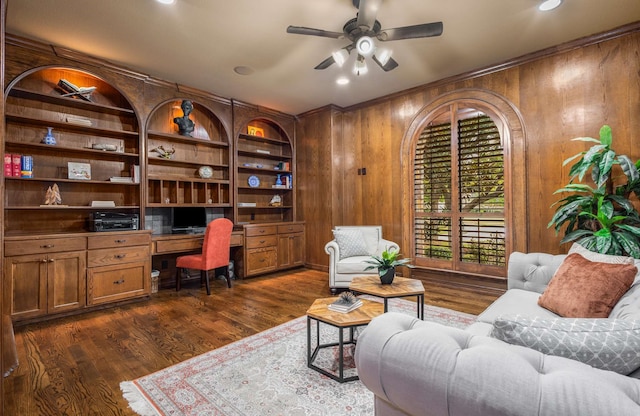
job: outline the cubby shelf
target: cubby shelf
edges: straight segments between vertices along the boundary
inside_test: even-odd
[[[36,126],[49,127],[53,127],[59,130],[74,132],[78,132],[91,134],[97,136],[116,138],[124,138],[128,137],[137,138],[140,134],[136,131],[132,131],[108,128],[89,126],[62,121],[58,121],[49,119],[22,116],[9,113],[6,116],[6,122],[9,123],[28,124]]]

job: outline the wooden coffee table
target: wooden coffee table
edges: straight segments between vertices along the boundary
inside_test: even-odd
[[[354,328],[367,325],[374,317],[383,314],[383,305],[378,302],[362,299],[363,305],[357,309],[347,313],[343,313],[331,311],[327,306],[338,299],[338,297],[331,297],[329,298],[317,299],[310,307],[307,312],[307,366],[341,383],[359,379],[357,375],[346,377],[344,375],[344,357],[343,346],[351,344],[355,344],[354,333]],[[323,368],[316,366],[314,362],[318,354],[321,349],[334,347],[338,346],[338,362],[337,375]],[[322,343],[320,337],[320,323],[324,323],[331,326],[338,328],[338,341],[334,342]],[[316,342],[312,352],[311,337],[311,331],[312,321],[316,321]],[[349,337],[345,340],[343,330],[349,329]]]
[[[417,317],[424,320],[424,286],[420,280],[408,278],[395,277],[392,284],[385,285],[381,284],[380,279],[376,274],[369,276],[359,276],[353,278],[349,286],[349,290],[357,293],[368,294],[374,296],[383,298],[384,306],[384,312],[388,312],[388,299],[393,298],[412,296],[417,296]]]

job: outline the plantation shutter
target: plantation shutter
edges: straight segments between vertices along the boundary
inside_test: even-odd
[[[490,117],[476,110],[465,109],[449,116],[450,121],[431,124],[424,128],[416,143],[414,161],[414,236],[416,264],[439,268],[483,272],[483,266],[505,266],[504,160],[499,129]],[[464,114],[464,118],[457,119],[458,114]]]

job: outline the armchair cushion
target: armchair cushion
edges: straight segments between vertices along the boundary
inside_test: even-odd
[[[545,354],[565,357],[583,362],[593,367],[616,372],[625,375],[629,374],[640,367],[640,321],[632,321],[608,319],[552,318],[531,317],[520,315],[501,317],[495,320],[491,336],[511,344],[518,345],[534,349]]]
[[[337,229],[332,231],[339,248],[340,260],[351,257],[358,256],[366,256],[371,254],[368,248],[361,230],[357,229]]]

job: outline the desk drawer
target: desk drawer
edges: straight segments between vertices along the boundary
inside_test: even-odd
[[[279,225],[278,228],[278,233],[281,234],[293,233],[302,232],[304,231],[304,224],[289,224],[287,225]]]
[[[92,267],[128,263],[139,261],[144,261],[148,260],[150,253],[150,249],[148,245],[144,246],[121,248],[114,248],[90,250],[88,253],[88,267]]]
[[[86,250],[86,238],[82,237],[73,237],[71,238],[54,238],[36,239],[16,241],[5,241],[5,256],[12,256],[30,254],[34,254],[71,251]]]
[[[198,238],[183,239],[171,240],[159,240],[155,242],[156,247],[154,254],[159,254],[177,252],[181,252],[198,251],[202,250],[203,241],[203,237]]]
[[[277,234],[277,226],[273,225],[275,226],[266,226],[252,227],[248,227],[245,229],[245,233],[247,237],[267,235]]]
[[[247,237],[246,242],[246,248],[249,249],[268,247],[275,246],[277,245],[277,235],[266,235],[268,236]]]
[[[124,247],[142,245],[147,245],[151,242],[150,234],[144,233],[116,234],[102,233],[102,234],[88,237],[88,248],[91,249],[117,247]]]
[[[87,300],[88,306],[112,302],[146,295],[150,293],[150,275],[151,271],[148,262],[138,262],[134,263],[130,263],[125,266],[117,265],[98,267],[88,269],[87,278]]]

